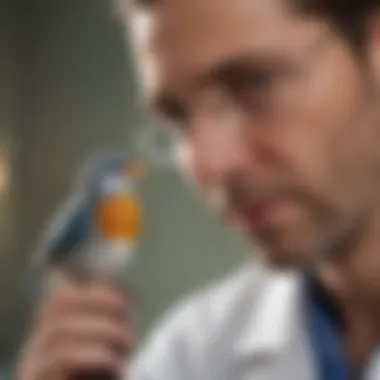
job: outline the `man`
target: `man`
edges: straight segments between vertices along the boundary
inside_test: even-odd
[[[219,212],[253,242],[261,245],[268,259],[261,265],[252,265],[213,288],[187,301],[168,316],[132,363],[127,365],[114,348],[133,349],[132,326],[126,329],[118,317],[131,302],[104,283],[76,286],[53,297],[43,309],[30,344],[20,362],[18,380],[65,380],[76,374],[98,371],[122,372],[124,378],[130,380],[214,380],[247,379],[257,380],[380,379],[380,353],[376,350],[380,337],[380,106],[380,1],[354,0],[349,3],[337,0],[153,0],[128,5],[128,19],[135,25],[145,25],[136,42],[147,91],[152,105],[171,122],[182,136],[190,151],[189,169],[206,201],[218,193],[223,201]]]

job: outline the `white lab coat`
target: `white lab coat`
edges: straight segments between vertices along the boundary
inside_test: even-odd
[[[276,272],[256,263],[246,267],[210,289],[190,298],[170,312],[157,327],[128,369],[124,380],[318,380],[315,361],[303,320],[301,276],[295,272]],[[375,354],[368,368],[365,380],[380,380],[380,352]]]

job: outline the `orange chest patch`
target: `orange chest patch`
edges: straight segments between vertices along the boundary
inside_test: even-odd
[[[117,239],[127,239],[135,242],[141,236],[142,224],[142,207],[141,203],[137,197],[132,195],[122,195],[118,196],[113,196],[102,201],[97,210],[98,220],[98,226],[104,237]]]

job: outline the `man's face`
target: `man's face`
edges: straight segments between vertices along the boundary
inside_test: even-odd
[[[378,193],[379,145],[378,114],[376,110],[377,89],[368,67],[361,65],[351,49],[327,22],[298,13],[284,0],[162,0],[149,16],[150,26],[141,46],[149,60],[149,90],[155,107],[172,121],[185,138],[191,153],[191,171],[207,201],[217,193],[224,195],[222,214],[227,220],[242,229],[249,239],[262,245],[274,264],[299,264],[318,252],[339,244],[358,229],[374,208]]]

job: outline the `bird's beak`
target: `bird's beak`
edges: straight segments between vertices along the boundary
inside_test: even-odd
[[[128,166],[126,170],[126,175],[130,178],[134,179],[134,180],[139,182],[145,179],[147,175],[147,167],[141,163],[136,163],[131,166]]]

